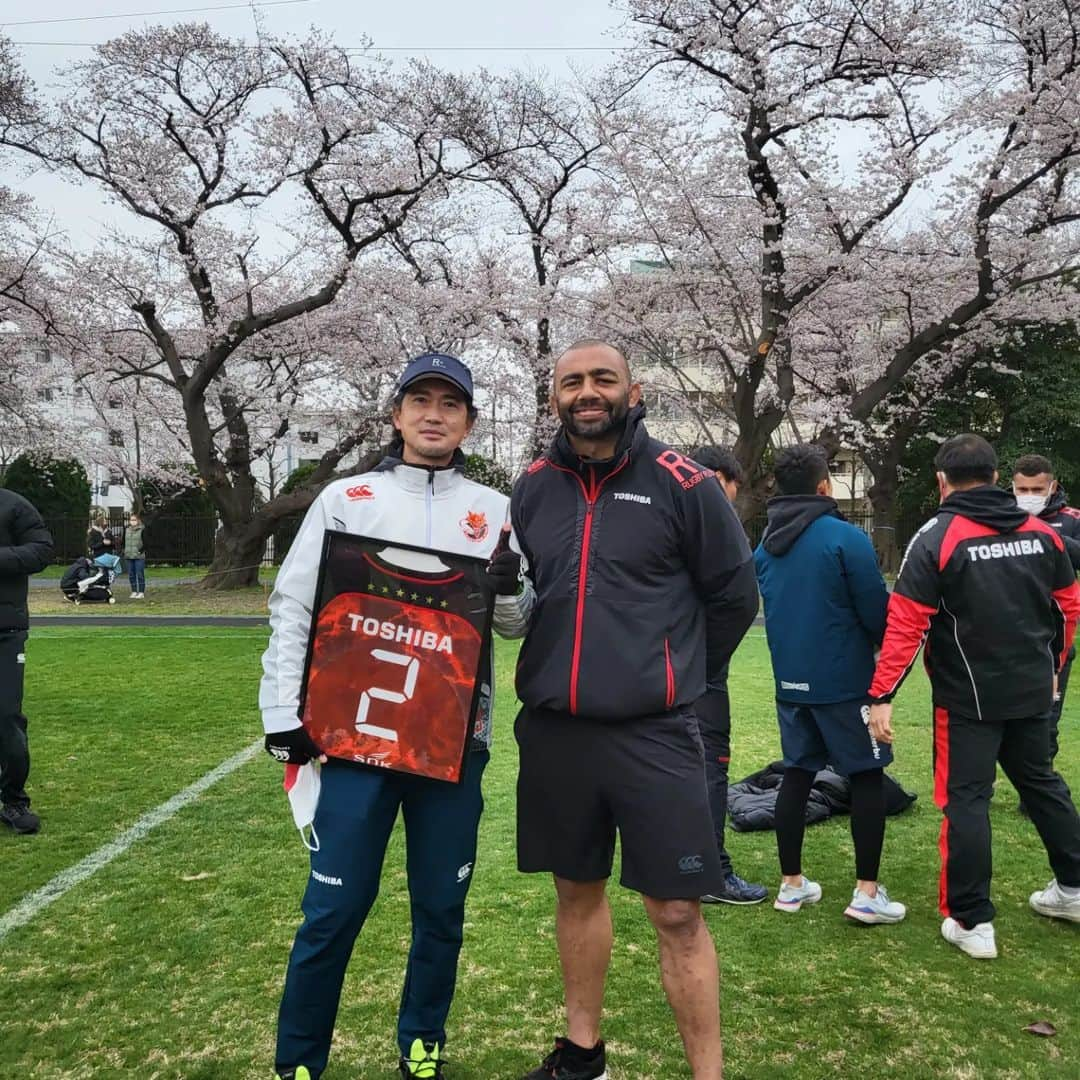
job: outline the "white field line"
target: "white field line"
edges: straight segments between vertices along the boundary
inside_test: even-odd
[[[111,841],[54,877],[42,887],[27,895],[5,914],[0,917],[0,942],[11,931],[27,924],[43,910],[124,853],[136,843],[198,798],[205,791],[252,759],[263,746],[263,738],[259,739],[225,761],[160,805],[144,814],[131,826]]]

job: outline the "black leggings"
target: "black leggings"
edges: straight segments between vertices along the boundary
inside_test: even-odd
[[[851,775],[851,831],[854,844],[857,880],[877,881],[885,831],[885,801],[882,769],[872,769]],[[787,768],[776,802],[775,821],[778,850],[782,874],[789,877],[801,874],[802,843],[805,831],[805,810],[815,773],[797,768]]]

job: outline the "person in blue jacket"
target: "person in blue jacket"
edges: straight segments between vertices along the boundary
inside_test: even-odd
[[[891,747],[874,741],[867,726],[866,692],[874,673],[875,653],[884,636],[888,595],[870,539],[863,531],[844,520],[833,497],[827,456],[818,445],[795,445],[779,452],[773,469],[779,494],[768,501],[766,531],[754,555],[775,681],[777,709],[785,771],[776,806],[776,830],[782,882],[773,907],[789,913],[821,900],[821,886],[803,876],[801,864],[806,805],[815,774],[827,765],[851,778],[851,828],[855,851],[856,888],[844,915],[866,924],[897,923],[907,914],[903,904],[892,901],[877,880],[885,832],[883,769],[891,760]]]

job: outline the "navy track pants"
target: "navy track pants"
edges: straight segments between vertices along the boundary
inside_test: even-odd
[[[456,785],[390,771],[361,769],[331,762],[323,767],[321,792],[314,824],[320,850],[311,853],[311,874],[301,906],[305,917],[292,948],[279,1015],[276,1057],[277,1071],[304,1064],[316,1078],[325,1070],[345,972],[357,936],[378,894],[385,850],[400,807],[404,817],[412,924],[412,941],[399,1011],[398,1044],[405,1054],[415,1038],[446,1044],[445,1024],[454,993],[463,926],[465,901],[475,863],[478,826],[483,807],[481,779],[490,754],[486,750],[470,752],[463,781]]]

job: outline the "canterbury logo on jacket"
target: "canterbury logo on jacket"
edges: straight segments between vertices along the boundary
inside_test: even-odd
[[[264,656],[259,699],[265,731],[271,733],[295,728],[325,530],[332,529],[372,538],[485,558],[490,557],[508,513],[507,496],[464,478],[464,458],[458,451],[451,468],[437,469],[407,465],[389,456],[372,472],[335,481],[325,487],[311,505],[280,569],[269,601],[271,638]],[[504,637],[522,636],[534,597],[527,582],[519,596],[497,596],[492,626]],[[479,738],[490,743],[491,685],[482,696],[478,714]]]
[[[990,485],[951,494],[910,543],[889,603],[887,631],[870,691],[872,701],[890,701],[926,639],[925,663],[931,679],[934,705],[976,719],[1014,719],[1037,715],[1051,708],[1053,677],[1071,647],[1080,610],[1080,588],[1060,534],[1048,524],[1020,510],[1010,494]]]
[[[517,691],[525,706],[599,718],[633,718],[694,703],[706,690],[706,632],[708,628],[708,670],[718,677],[758,610],[751,553],[742,526],[712,473],[647,435],[642,405],[630,412],[621,443],[611,461],[589,462],[578,457],[561,431],[547,454],[536,461],[516,483],[511,500],[512,522],[535,585],[536,603],[517,667]]]

